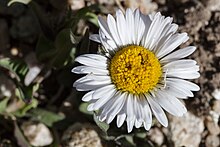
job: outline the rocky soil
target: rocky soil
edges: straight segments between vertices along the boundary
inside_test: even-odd
[[[174,22],[178,24],[180,32],[187,32],[190,37],[189,41],[184,45],[193,45],[197,47],[196,52],[190,57],[196,60],[200,66],[201,77],[197,80],[193,81],[200,86],[201,90],[194,93],[195,97],[187,100],[183,101],[186,105],[188,110],[187,114],[180,118],[172,116],[168,114],[170,123],[168,128],[164,128],[157,124],[148,132],[147,139],[155,146],[161,146],[166,147],[175,146],[198,147],[196,146],[207,147],[220,147],[220,0],[135,0],[83,0],[69,1],[72,9],[76,11],[81,8],[96,3],[98,3],[106,8],[102,13],[105,14],[112,13],[119,8],[124,10],[127,7],[135,8],[139,7],[143,13],[155,12],[158,11],[167,16],[171,16],[174,18]],[[10,54],[10,56],[20,56],[31,50],[33,45],[35,45],[38,34],[39,28],[34,19],[25,6],[20,5],[9,8],[6,7],[6,0],[0,0],[0,57],[4,54]],[[96,130],[89,127],[79,129],[75,129],[76,123],[65,132],[62,139],[63,146],[79,146],[85,142],[95,144],[94,146],[103,146],[97,133]],[[84,22],[79,27],[78,31],[82,34],[82,29],[79,28],[84,26]],[[19,48],[24,48],[23,53],[19,52]],[[8,92],[4,89],[0,91]]]

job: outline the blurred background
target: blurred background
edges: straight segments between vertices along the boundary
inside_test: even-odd
[[[204,147],[220,147],[220,0],[65,0],[0,0],[0,129],[0,147],[27,147],[31,146],[64,147],[108,147],[119,146],[128,147],[132,146],[145,147],[161,146],[166,147],[178,146],[195,147],[199,146]],[[169,119],[169,126],[165,129],[155,119],[150,132],[143,129],[134,129],[131,134],[127,134],[126,124],[119,129],[115,126],[115,121],[109,125],[100,122],[93,117],[93,113],[87,111],[86,108],[88,104],[81,101],[82,96],[86,93],[76,91],[72,86],[73,82],[81,76],[71,73],[71,69],[78,64],[74,63],[75,57],[81,54],[88,53],[96,53],[100,45],[89,40],[89,35],[98,32],[98,26],[97,17],[101,16],[105,17],[108,14],[114,14],[117,9],[126,10],[126,8],[140,8],[143,14],[147,14],[160,11],[163,15],[173,17],[175,23],[179,24],[179,32],[187,32],[190,37],[189,41],[182,46],[193,45],[197,47],[196,53],[189,57],[196,60],[200,66],[201,77],[194,81],[202,89],[198,92],[194,93],[194,98],[190,98],[184,101],[188,110],[187,114],[180,118],[167,114]]]

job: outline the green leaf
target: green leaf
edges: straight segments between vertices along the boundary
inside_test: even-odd
[[[70,54],[70,53],[73,48],[74,50],[73,45],[71,41],[71,36],[70,38],[71,30],[68,28],[66,28],[59,32],[55,40],[55,42],[56,52],[55,52],[53,57],[50,62],[51,64],[52,65],[56,67],[61,67],[67,64],[67,62],[66,62],[70,57],[71,59]]]
[[[134,139],[132,135],[125,135],[125,138],[128,142],[129,143],[134,146],[135,146]]]
[[[41,34],[38,40],[36,47],[36,55],[39,61],[43,62],[47,62],[52,58],[53,58],[54,55],[56,51],[55,47],[53,42],[47,38],[42,34]]]
[[[89,29],[86,29],[86,31],[83,37],[77,47],[77,55],[79,55],[89,53],[89,47],[90,43],[89,34]]]
[[[85,7],[79,10],[76,14],[74,18],[75,23],[78,23],[80,19],[83,19],[90,22],[98,27],[98,18],[96,14],[91,11],[99,11],[99,8],[97,6],[99,5],[92,5],[88,7]]]
[[[8,6],[10,6],[14,3],[16,2],[24,4],[27,4],[31,2],[31,0],[12,0],[8,2]]]
[[[139,138],[143,138],[142,139],[146,138],[147,134],[147,132],[137,132],[139,133],[135,133],[135,136]]]
[[[14,60],[7,58],[2,58],[4,59],[0,59],[0,66],[7,69],[12,73],[14,74],[18,82],[23,81],[25,76],[28,71],[28,68],[25,62],[21,60]]]
[[[80,112],[84,113],[85,114],[93,115],[93,112],[92,111],[88,111],[87,108],[89,104],[90,103],[81,103],[79,107]]]
[[[14,115],[18,117],[22,117],[25,116],[27,112],[33,108],[36,108],[38,104],[38,101],[36,99],[32,99],[32,101],[28,104],[26,104],[20,109],[15,112],[13,112],[13,116]]]
[[[109,128],[109,125],[108,124],[104,122],[100,122],[97,118],[97,117],[94,113],[93,117],[95,122],[102,131],[107,132]]]
[[[7,105],[9,98],[6,98],[1,101],[0,102],[0,113],[4,112],[7,106]]]
[[[64,115],[60,115],[46,110],[38,108],[34,109],[30,112],[30,114],[34,119],[35,119],[41,122],[50,127],[52,127],[53,123],[63,120],[65,117]]]
[[[80,36],[76,36],[70,29],[70,37],[72,44],[78,44],[80,41],[82,37]]]
[[[93,24],[98,27],[99,26],[98,23],[98,16],[95,14],[91,12],[87,12],[86,14],[85,12],[85,16],[84,19],[87,20]]]
[[[35,92],[37,91],[39,87],[39,83],[35,84],[32,84],[27,87],[25,86],[17,86],[15,93],[17,97],[24,101],[26,103],[28,103],[32,100],[34,92]]]
[[[22,147],[32,147],[30,145],[24,136],[16,122],[14,122],[14,129],[15,127],[14,131],[14,135],[17,140],[17,143]]]

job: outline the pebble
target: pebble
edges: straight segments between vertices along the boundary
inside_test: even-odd
[[[63,146],[68,147],[102,147],[101,140],[97,133],[91,125],[85,124],[76,123],[71,126],[65,131],[63,136],[62,137],[62,141],[61,141]]]
[[[41,146],[45,146],[49,145],[53,142],[53,138],[51,133],[49,129],[42,123],[37,123],[29,122],[25,122],[27,123],[23,123],[21,127],[23,131],[24,134],[28,140],[31,145],[34,146],[38,147]]]
[[[205,143],[207,147],[219,147],[220,145],[220,137],[213,135],[209,135],[208,137],[207,135],[206,142]]]
[[[220,1],[218,0],[202,0],[202,3],[211,11],[220,11]]]
[[[153,12],[157,10],[158,8],[158,7],[157,3],[153,2],[151,1],[153,0],[125,0],[125,6],[129,8],[134,9],[139,8],[141,12],[145,14],[150,14],[148,13]]]
[[[220,89],[215,89],[212,93],[212,95],[215,99],[220,100]]]
[[[216,122],[210,117],[207,117],[205,123],[206,126],[208,130],[211,135],[216,135],[220,134],[220,128]]]
[[[213,112],[214,111],[220,115],[220,100],[215,100],[213,103],[212,110],[213,108]]]
[[[214,111],[220,115],[220,101],[214,101],[213,104],[212,108],[213,110]]]
[[[176,147],[183,146],[192,147],[198,147],[201,141],[201,135],[204,129],[204,126],[203,119],[199,118],[192,114],[193,113],[188,112],[182,117],[172,117],[170,121],[170,131],[171,139]]]
[[[164,140],[164,136],[162,132],[157,128],[152,128],[151,130],[150,128],[149,134],[148,134],[151,140],[151,141],[155,142],[158,146],[161,146],[162,145]]]

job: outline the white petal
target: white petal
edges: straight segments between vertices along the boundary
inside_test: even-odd
[[[106,96],[104,95],[113,89],[115,89],[115,86],[111,84],[112,85],[108,85],[104,87],[100,88],[96,90],[95,91],[92,96],[95,98],[97,98],[98,99]]]
[[[80,55],[80,57],[86,57],[96,60],[103,62],[106,62],[107,60],[108,59],[104,56],[99,54],[82,54],[84,55]]]
[[[134,18],[132,10],[128,8],[126,11],[126,15],[125,13],[126,18],[127,32],[128,33],[127,38],[129,42],[129,44],[133,44],[135,39],[134,32],[135,27],[134,26]]]
[[[193,46],[190,46],[186,47],[182,49],[180,49],[166,56],[159,61],[163,63],[169,62],[174,60],[178,60],[179,59],[184,58],[192,54],[196,49],[197,48]]]
[[[134,31],[135,39],[135,44],[139,45],[145,31],[145,25],[143,20],[140,16],[140,12],[139,9],[136,9],[134,13],[135,32]]]
[[[89,39],[96,42],[101,43],[100,37],[99,34],[93,34],[91,35],[90,35]]]
[[[160,25],[159,20],[160,22],[161,14],[159,13],[157,13],[152,21],[152,22],[149,29],[146,38],[145,36],[144,44],[145,42],[144,47],[145,47],[149,49],[150,44],[154,44],[156,40],[155,35],[156,35],[155,32],[157,32],[158,29],[160,29]]]
[[[89,111],[93,111],[94,109],[93,110],[94,103],[92,103],[88,105],[87,110]]]
[[[98,22],[100,27],[100,31],[103,32],[105,37],[104,38],[106,37],[107,40],[112,40],[113,41],[114,40],[109,29],[109,27],[106,21],[105,21],[100,17],[98,17]],[[100,40],[102,37],[103,36],[100,36]]]
[[[95,67],[83,66],[78,66],[72,69],[73,74],[74,73],[79,74],[91,74],[104,75],[108,75],[109,73],[109,71],[105,69],[100,69]]]
[[[82,83],[76,85],[76,87],[80,85],[92,85],[90,86],[96,85],[100,85],[111,84],[111,79],[107,80],[99,81],[93,80],[89,80],[84,82],[80,82]]]
[[[94,110],[98,110],[100,108],[109,100],[113,97],[114,97],[114,96],[116,92],[116,90],[115,89],[111,89],[107,92],[109,93],[106,93],[104,97],[101,98],[97,101],[96,102],[93,108]]]
[[[143,119],[141,108],[141,106],[142,108],[141,103],[139,99],[139,96],[135,95],[134,98],[133,104],[134,102],[133,106],[134,104],[134,111],[136,118],[140,123]]]
[[[126,45],[129,44],[127,37],[127,30],[126,21],[124,15],[121,10],[117,10],[119,11],[116,11],[116,20],[118,32],[121,42],[122,40],[122,45]]]
[[[175,82],[168,79],[172,79],[171,78],[167,78],[166,84],[168,88],[171,87],[173,89],[175,89],[180,92],[186,96],[193,97],[193,94],[188,87],[187,87],[181,83]]]
[[[111,80],[110,76],[106,75],[99,75],[89,74],[85,76],[87,79],[91,80],[100,81],[104,81],[109,80],[107,81]]]
[[[107,63],[106,65],[107,61],[107,58],[100,55],[82,55],[78,57],[74,60],[80,63],[85,65],[94,67],[104,69],[108,68],[107,67]]]
[[[134,102],[133,104],[134,99],[134,95],[132,94],[128,94],[127,99],[126,103],[127,101],[127,106],[126,104],[127,108],[126,107],[127,114],[127,120],[129,121],[133,120],[135,116],[134,113],[134,108],[133,110],[134,107],[133,106]]]
[[[141,13],[141,18],[145,26],[144,28],[145,28],[141,41],[140,45],[141,44],[143,46],[145,46],[146,42],[145,43],[147,35],[152,22],[149,15],[145,15]]]
[[[148,130],[151,128],[151,124],[149,124],[145,122],[144,123],[144,127],[147,131]]]
[[[181,59],[183,60],[179,60],[173,61],[168,63],[163,66],[163,70],[164,68],[165,70],[171,68],[188,68],[188,67],[196,65],[196,61],[191,59]]]
[[[127,118],[127,129],[129,134],[133,129],[135,121],[135,119],[129,120]]]
[[[109,124],[111,120],[113,120],[112,116],[110,116],[107,112],[111,107],[112,109],[112,106],[114,103],[116,99],[117,95],[116,93],[112,98],[108,101],[100,108],[101,112],[101,115],[99,115],[103,118],[106,118],[106,123]],[[102,117],[105,116],[107,117]]]
[[[135,126],[136,128],[140,128],[142,126],[142,122],[139,122],[136,118],[135,122]]]
[[[172,73],[187,72],[194,72],[199,71],[199,66],[197,65],[192,65],[194,66],[183,67],[185,68],[181,67],[175,66],[168,68],[164,68],[164,72],[166,72],[170,74]]]
[[[117,115],[117,127],[121,127],[123,124],[126,118],[126,114],[124,112]]]
[[[156,94],[156,97],[153,99],[162,106],[166,111],[175,116],[181,116],[185,113],[187,112],[187,111],[185,107],[178,99],[171,95],[170,95],[167,93],[160,90],[158,90]]]
[[[169,17],[168,17],[164,20],[166,20],[164,24],[165,25],[163,31],[162,31],[160,36],[159,37],[158,42],[154,48],[154,50],[157,54],[159,48],[169,40],[172,35],[177,31],[178,27],[179,26],[175,24],[171,24],[173,19]]]
[[[117,46],[114,41],[114,40],[107,38],[102,30],[100,28],[99,33],[101,42],[104,47],[104,50],[105,48],[108,52],[111,51],[112,51],[117,48]]]
[[[114,102],[111,106],[107,111],[107,112],[109,116],[108,120],[107,118],[107,123],[110,123],[121,110],[123,108],[125,101],[124,95],[120,93],[118,97],[114,98],[117,100],[114,100]]]
[[[92,95],[94,92],[95,91],[91,91],[87,93],[82,97],[82,101],[89,102],[91,99],[92,101]]]
[[[153,100],[154,99],[150,97],[152,96],[146,95],[145,95],[147,99],[149,104],[150,104],[151,109],[153,112],[158,121],[165,127],[169,126],[168,125],[168,121],[166,116],[160,105]]]
[[[95,85],[91,84],[82,84],[84,83],[76,85],[76,89],[79,91],[86,91],[95,90],[101,88],[101,87],[109,85],[111,83],[105,83],[93,84]]]
[[[126,113],[127,103],[127,99],[128,95],[126,92],[124,96],[124,102],[125,100],[124,105],[120,112],[118,113],[117,118],[117,127],[121,127],[123,124],[126,118],[126,114],[125,111]]]
[[[188,40],[189,36],[188,38],[187,33],[182,33],[180,34],[178,33],[173,35],[168,39],[170,40],[168,40],[157,50],[156,54],[159,59],[163,57],[171,52],[175,49],[180,45]]]
[[[143,120],[144,118],[144,122],[146,122],[146,124],[150,124],[151,127],[152,121],[152,115],[151,110],[147,101],[145,97],[142,95],[141,98],[141,103],[142,107],[141,108],[142,114],[144,114]]]
[[[168,94],[169,93],[171,95],[175,96],[175,97],[183,99],[187,99],[187,95],[182,92],[179,90],[175,88],[168,86],[170,87],[165,87],[165,88]]]
[[[167,78],[168,81],[171,81],[175,83],[181,84],[181,86],[185,87],[192,91],[199,91],[200,89],[201,88],[197,85],[189,81],[183,80],[184,79],[171,78]]]
[[[109,14],[107,17],[107,21],[109,29],[112,35],[113,40],[115,41],[118,46],[119,46],[123,45],[120,38],[119,37],[118,30],[117,29],[116,22],[113,16]]]
[[[91,80],[87,78],[87,74],[86,76],[83,76],[83,77],[79,79],[74,82],[73,87],[77,87],[76,86],[87,81],[89,81]]]
[[[200,73],[198,72],[183,71],[179,72],[171,72],[173,73],[169,72],[167,73],[167,77],[172,77],[186,79],[196,79],[200,77]]]
[[[172,18],[168,17],[165,18],[164,16],[158,15],[159,18],[157,22],[154,23],[158,23],[158,24],[154,26],[158,26],[158,28],[155,28],[155,31],[153,35],[154,35],[153,38],[154,38],[152,42],[149,47],[150,50],[154,50],[154,51],[158,49],[163,42],[164,44],[164,41],[168,39],[169,35],[169,34],[173,34],[176,30],[175,31],[175,27],[176,26],[172,25],[171,26]]]

